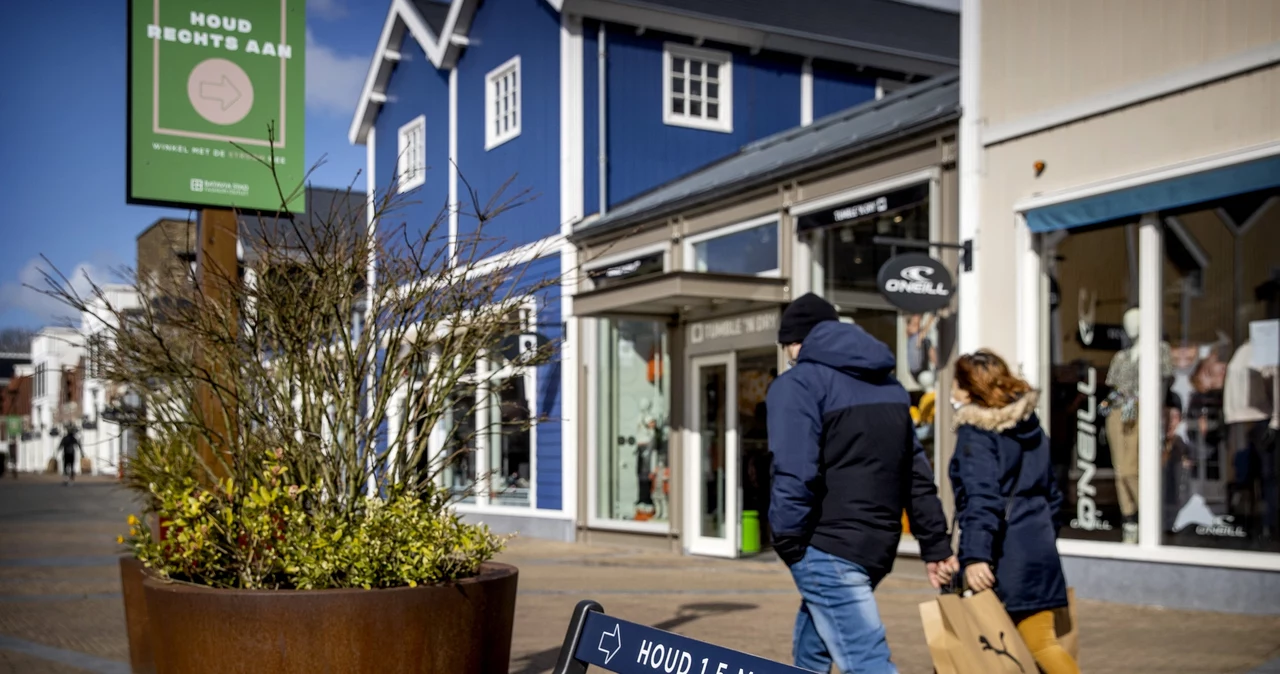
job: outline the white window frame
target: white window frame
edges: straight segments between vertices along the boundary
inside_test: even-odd
[[[683,258],[685,270],[697,272],[695,250],[696,245],[702,243],[762,227],[772,223],[777,231],[777,263],[773,269],[755,273],[756,277],[776,278],[781,275],[782,259],[782,247],[781,218],[779,214],[774,213],[684,238]]]
[[[581,344],[583,369],[586,378],[587,460],[588,482],[587,525],[589,529],[638,533],[665,534],[675,530],[674,518],[669,517],[666,522],[639,521],[601,518],[598,514],[599,478],[599,416],[600,412],[599,359],[599,322],[608,319],[592,318],[582,318]],[[653,255],[659,252],[663,253],[663,274],[671,269],[671,246],[665,241],[610,255],[602,256],[582,265],[584,279],[586,272]],[[668,330],[667,336],[669,349],[672,334]]]
[[[399,128],[398,133],[397,171],[398,191],[402,193],[423,186],[426,181],[426,156],[425,115],[420,115]],[[414,132],[418,134],[420,141],[415,148],[409,148],[409,139]]]
[[[477,433],[474,463],[476,483],[473,501],[453,504],[458,512],[479,511],[527,515],[537,510],[538,446],[538,368],[509,364],[495,369],[491,361],[483,351],[477,357],[475,374],[461,377],[459,382],[476,386],[477,405],[472,414],[478,416],[476,427],[487,432]],[[526,400],[532,418],[529,429],[530,439],[530,474],[528,491],[529,505],[494,504],[488,481],[479,479],[490,472],[491,438],[495,432],[490,415],[493,408],[491,402],[480,403],[481,398],[488,400],[492,392],[491,383],[497,379],[505,379],[523,375]],[[422,388],[422,382],[411,372],[408,380],[401,382],[394,394],[389,415],[390,441],[393,445],[399,442],[398,433],[412,395]],[[445,445],[445,432],[440,423],[428,430],[428,460],[432,465],[444,459]],[[522,331],[529,332],[536,330],[538,311],[536,297],[514,307],[523,314]],[[435,480],[439,486],[447,488],[442,470]],[[439,359],[439,355],[432,355],[428,369],[434,369]],[[413,442],[414,427],[410,424],[404,430],[411,435],[408,441]],[[546,511],[551,515],[562,515],[561,511]],[[426,338],[425,334],[419,333],[416,338]]]
[[[487,73],[485,77],[485,151],[491,150],[519,136],[522,128],[522,91],[521,58],[518,54]],[[501,133],[494,128],[498,119],[495,108],[496,101],[495,86],[502,80],[509,76],[513,78],[513,96],[510,113],[514,118],[511,127]]]
[[[732,80],[733,60],[731,52],[701,48],[673,42],[665,42],[663,48],[663,121],[667,125],[726,133],[733,133],[733,84]],[[672,113],[671,106],[673,98],[672,81],[674,58],[716,64],[719,69],[718,83],[719,94],[716,100],[719,107],[717,119],[709,119],[688,115],[687,99],[684,114]],[[704,99],[703,114],[706,111]],[[686,97],[688,89],[686,80]]]

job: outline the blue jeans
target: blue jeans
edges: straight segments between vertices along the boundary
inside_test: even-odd
[[[857,564],[809,547],[801,560],[791,567],[791,573],[802,598],[802,604],[797,617],[793,640],[793,656],[797,667],[823,673],[830,672],[833,661],[842,674],[899,674],[896,666],[892,663],[883,625],[873,593],[873,582],[866,570]]]

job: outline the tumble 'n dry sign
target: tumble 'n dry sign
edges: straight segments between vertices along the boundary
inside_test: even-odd
[[[686,326],[687,342],[687,354],[694,355],[767,346],[775,344],[780,316],[777,309],[738,316],[714,319],[691,323]]]

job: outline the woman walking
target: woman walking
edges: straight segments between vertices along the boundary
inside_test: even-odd
[[[1028,383],[1012,374],[1004,360],[989,350],[982,350],[958,358],[952,389],[952,402],[956,408],[957,448],[949,467],[961,532],[959,557],[967,587],[976,592],[994,588],[1045,674],[1079,674],[1078,664],[1056,639],[1054,610],[1068,605],[1066,586],[1056,542],[1062,498],[1052,471],[1049,442],[1035,413],[1039,394]]]

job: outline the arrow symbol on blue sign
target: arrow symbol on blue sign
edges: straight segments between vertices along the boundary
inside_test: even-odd
[[[223,110],[226,110],[240,99],[241,93],[224,74],[219,82],[213,82],[201,81],[200,86],[200,97],[206,99],[219,101]]]
[[[612,632],[606,632],[602,633],[601,639],[598,650],[606,655],[605,664],[608,665],[611,660],[621,648],[620,625],[615,624]],[[606,642],[611,640],[613,644],[612,650],[606,647]]]

